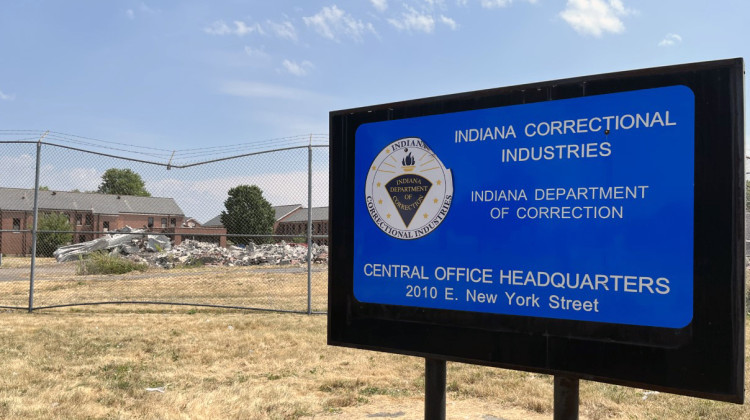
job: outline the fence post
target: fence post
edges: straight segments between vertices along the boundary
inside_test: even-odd
[[[311,143],[312,135],[311,133],[308,148],[308,218],[307,241],[308,246],[307,261],[307,285],[308,289],[307,294],[307,314],[312,315],[311,295],[312,289],[311,285],[312,279],[311,280],[312,260],[312,215],[311,211],[312,207],[312,150]]]
[[[35,180],[32,229],[32,242],[29,290],[29,304],[28,309],[29,313],[33,312],[34,296],[35,264],[36,262],[37,244],[38,212],[38,198],[40,178],[40,166],[41,146],[43,138],[47,135],[49,131],[46,131],[40,138],[37,143],[36,157]]]

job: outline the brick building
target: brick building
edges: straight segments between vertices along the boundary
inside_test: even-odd
[[[274,235],[285,235],[274,238],[276,240],[284,240],[288,242],[292,242],[297,240],[305,242],[306,240],[308,210],[298,203],[292,205],[274,206],[275,218],[273,231]],[[328,235],[328,207],[312,207],[312,231],[313,235]],[[206,222],[201,226],[214,228],[223,227],[221,219],[219,215]],[[328,242],[327,238],[314,238],[314,242],[326,246]]]
[[[306,238],[308,225],[308,209],[300,206],[277,221],[273,232],[278,235],[299,235],[299,237]],[[328,235],[328,218],[329,216],[328,207],[311,207],[311,213],[313,242],[322,245],[328,245],[328,238],[315,238],[316,235]]]
[[[185,239],[189,239],[204,242],[215,243],[222,247],[227,248],[226,229],[220,224],[202,224],[192,217],[186,217],[181,226],[174,229],[166,230],[166,234],[174,233],[174,245],[179,245]]]
[[[65,214],[69,219],[73,234],[72,243],[88,241],[101,236],[106,232],[116,230],[128,226],[135,228],[144,228],[154,232],[175,234],[176,240],[185,217],[182,211],[173,198],[125,196],[91,193],[82,193],[58,191],[39,191],[39,214],[52,213]],[[0,188],[0,253],[7,255],[27,255],[31,253],[31,232],[33,221],[34,189]]]

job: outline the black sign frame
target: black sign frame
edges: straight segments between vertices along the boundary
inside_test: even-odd
[[[744,402],[745,270],[745,180],[743,59],[731,59],[597,75],[450,95],[330,112],[330,250],[328,304],[328,344],[579,378],[736,403]],[[695,94],[694,282],[693,321],[683,329],[672,329],[466,312],[357,302],[353,292],[354,209],[354,163],[355,133],[360,124],[438,114],[661,87],[676,85],[687,85]]]

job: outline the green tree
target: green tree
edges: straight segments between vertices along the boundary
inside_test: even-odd
[[[145,189],[145,184],[140,175],[129,169],[123,169],[111,168],[106,170],[102,177],[102,182],[99,186],[97,192],[107,194],[144,196],[148,197],[152,195]]]
[[[745,198],[746,211],[750,211],[750,181],[746,181],[746,200]]]
[[[72,228],[68,216],[64,214],[52,213],[50,214],[42,214],[39,219],[38,225],[37,252],[37,256],[44,257],[51,257],[54,251],[62,245],[66,244],[72,240]]]
[[[268,235],[273,234],[273,225],[275,221],[275,213],[270,203],[263,197],[261,189],[255,185],[241,185],[228,190],[228,199],[224,202],[226,210],[221,212],[221,221],[229,234]],[[229,237],[233,242],[241,244],[252,242],[259,243],[270,242],[271,237]]]

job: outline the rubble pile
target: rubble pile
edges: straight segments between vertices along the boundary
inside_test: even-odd
[[[210,265],[233,266],[268,265],[291,265],[307,262],[308,249],[306,244],[289,244],[283,241],[276,244],[265,244],[257,245],[252,242],[243,247],[234,246],[223,248],[216,244],[187,239],[177,246],[172,246],[170,239],[164,235],[153,235],[145,231],[125,227],[111,235],[86,242],[60,247],[53,254],[59,262],[74,261],[92,252],[107,250],[110,255],[129,259],[133,261],[163,268],[171,268],[184,265],[189,266]],[[328,263],[328,246],[312,244],[312,259],[313,263]]]
[[[283,241],[276,244],[264,244],[258,245],[250,243],[244,247],[232,246],[228,248],[223,248],[215,244],[191,240],[187,240],[165,252],[147,254],[142,253],[136,254],[140,259],[133,260],[164,268],[171,268],[181,265],[189,266],[194,265],[248,266],[255,265],[290,265],[306,263],[308,251],[306,244],[289,244]],[[314,263],[327,263],[328,246],[312,245],[312,257]]]
[[[146,231],[141,229],[133,229],[127,226],[110,235],[93,240],[59,247],[53,254],[58,262],[74,261],[90,253],[103,250],[111,250],[115,248],[121,248],[136,253],[143,247],[145,250],[150,245],[153,250],[157,250],[156,245],[157,238],[161,238],[160,241],[162,245],[171,247],[171,243],[168,237],[161,235],[148,235]],[[144,240],[147,242],[143,245]]]

